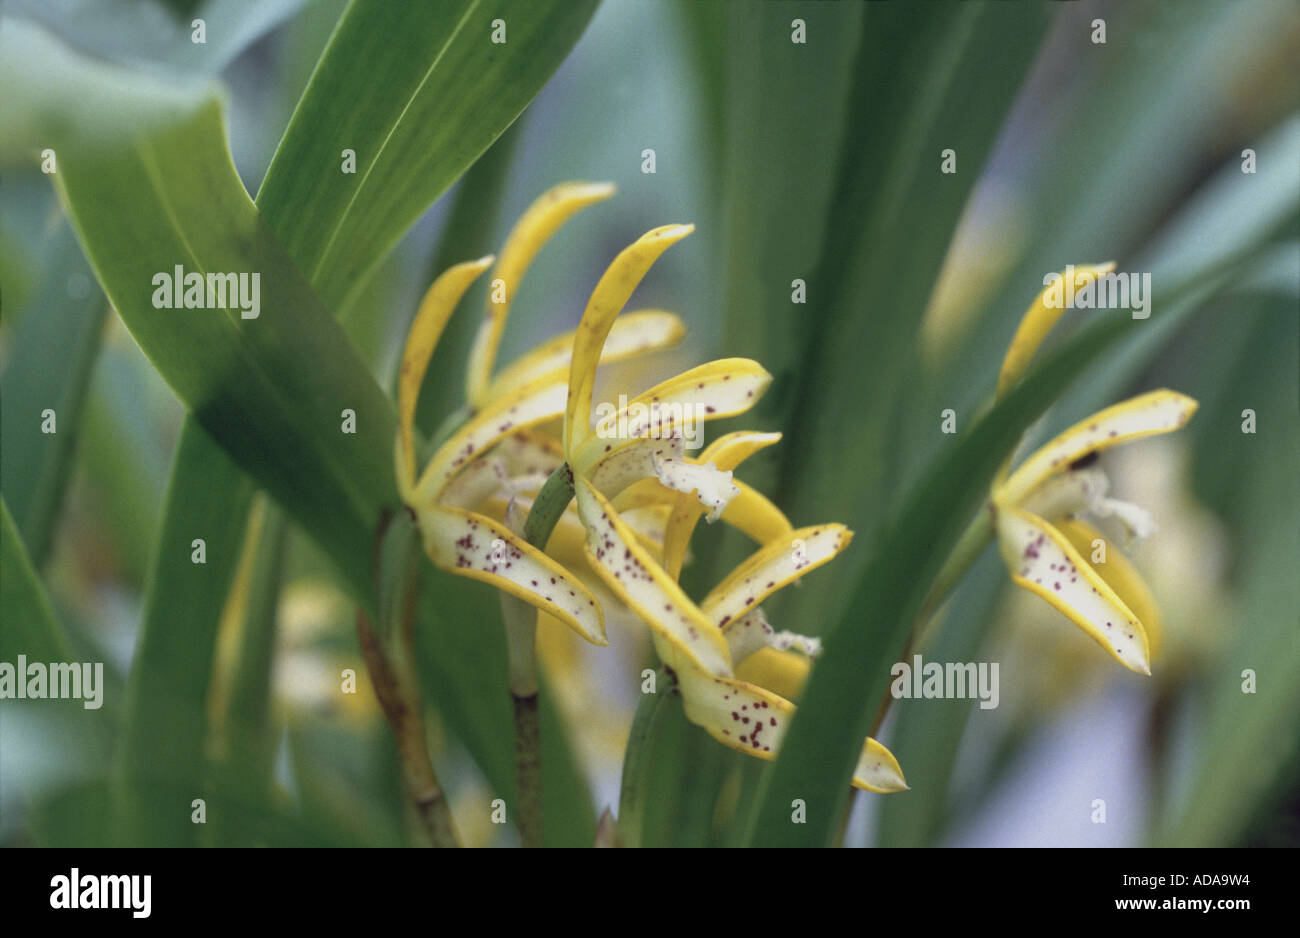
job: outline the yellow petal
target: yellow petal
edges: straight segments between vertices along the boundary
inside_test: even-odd
[[[685,328],[679,317],[672,313],[658,310],[642,310],[623,314],[616,319],[605,342],[599,364],[609,364],[674,345],[685,335]],[[515,360],[494,378],[486,395],[489,400],[505,395],[523,385],[547,376],[567,379],[576,337],[575,329],[545,342]]]
[[[701,610],[720,626],[747,612],[777,590],[830,560],[851,542],[853,533],[841,524],[824,524],[795,530],[789,538],[768,543],[735,568],[700,604]]]
[[[1111,653],[1121,663],[1139,673],[1150,674],[1150,655],[1147,637],[1142,623],[1110,586],[1076,550],[1062,533],[1042,518],[1016,508],[1004,507],[998,510],[997,523],[1001,552],[1014,581],[1019,585],[1044,598]]]
[[[535,200],[520,218],[508,236],[493,274],[485,316],[471,350],[467,372],[466,399],[478,410],[488,405],[487,390],[508,312],[526,272],[536,254],[566,220],[579,210],[614,195],[614,185],[606,183],[565,183],[554,187]],[[498,290],[504,291],[503,302],[493,302]]]
[[[679,578],[687,547],[700,517],[704,513],[698,501],[687,496],[680,496],[674,500],[673,511],[664,533],[664,548],[665,568],[674,579]],[[724,435],[705,448],[697,461],[702,463],[713,462],[718,470],[733,471],[752,454],[779,441],[781,433],[762,433],[750,431],[739,431]],[[722,516],[725,520],[732,511],[735,498],[743,494],[746,488],[733,478],[732,483],[737,489],[737,493],[728,503]],[[745,517],[744,512],[731,517]],[[752,512],[755,506],[751,504],[747,510]]]
[[[742,532],[761,545],[780,540],[789,541],[793,535],[793,526],[786,516],[772,502],[759,492],[740,481],[732,479],[740,493],[732,498],[723,512],[722,521]]]
[[[1075,519],[1064,519],[1055,525],[1077,551],[1135,615],[1146,633],[1151,660],[1157,660],[1159,655],[1163,625],[1155,599],[1144,579],[1128,558],[1122,553],[1096,528],[1084,521]],[[1092,564],[1094,543],[1099,540],[1105,543],[1105,563]]]
[[[1086,456],[1135,439],[1174,431],[1186,424],[1198,407],[1197,402],[1184,394],[1168,390],[1157,390],[1140,395],[1101,411],[1075,425],[1032,454],[995,492],[995,499],[1001,504],[1018,504],[1035,488],[1056,473],[1065,471],[1071,464]]]
[[[648,550],[658,563],[662,564],[663,531],[666,524],[669,510],[667,506],[645,506],[618,513],[620,517],[637,536],[640,544]]]
[[[591,295],[575,337],[564,429],[565,453],[571,455],[590,435],[591,406],[596,371],[604,344],[614,321],[648,270],[666,249],[692,232],[694,225],[668,225],[651,230],[619,254],[601,277]]]
[[[571,504],[558,520],[545,547],[545,554],[573,573],[580,575],[588,565],[584,549],[586,538],[586,531],[574,508]],[[494,519],[502,519],[509,504],[513,503],[526,513],[532,509],[532,500],[520,495],[508,500],[499,496],[494,496],[482,503],[480,512]]]
[[[736,665],[736,674],[742,680],[768,689],[792,701],[797,701],[801,694],[811,668],[811,662],[808,657],[768,646],[758,650]]]
[[[598,408],[594,435],[574,455],[572,461],[576,471],[580,471],[607,450],[611,442],[615,447],[643,437],[667,438],[675,434],[692,438],[699,423],[737,415],[750,409],[770,384],[771,376],[759,363],[748,359],[734,358],[714,361],[693,368],[655,386],[619,407],[602,403]]]
[[[716,625],[704,615],[638,542],[636,536],[620,518],[609,503],[586,479],[579,476],[575,478],[578,512],[587,530],[587,558],[609,588],[647,624],[658,640],[665,663],[676,670],[695,669],[714,675],[731,676],[731,667],[726,640]]]
[[[441,503],[458,507],[474,509],[485,499],[497,493],[513,494],[523,489],[523,483],[534,482],[533,488],[540,488],[541,483],[564,461],[559,442],[534,431],[523,430],[506,436],[483,456],[469,464],[444,487],[438,499]]]
[[[773,692],[737,679],[706,675],[686,669],[676,673],[686,718],[703,728],[716,740],[732,749],[767,760],[775,758],[781,742],[795,711],[794,704]],[[863,789],[884,792],[904,790],[906,786],[896,760],[888,750],[873,740],[866,740],[853,779],[853,785]]]
[[[706,730],[714,739],[734,749],[766,759],[775,758],[781,740],[795,711],[794,704],[774,693],[734,678],[709,675],[687,668],[676,673],[687,719]]]
[[[673,506],[680,494],[662,485],[657,478],[642,478],[624,488],[614,496],[608,496],[616,511],[623,513],[632,509],[650,506]]]
[[[886,793],[909,790],[898,761],[887,748],[875,740],[868,738],[865,742],[853,775],[852,784],[856,787],[873,792]]]
[[[575,475],[586,477],[606,497],[613,498],[642,479],[653,478],[666,488],[692,496],[709,511],[714,520],[740,490],[734,485],[731,471],[723,472],[711,465],[700,465],[689,460],[683,454],[683,442],[679,437],[665,439],[645,438],[617,447],[609,443],[610,449],[584,471],[575,470]]]
[[[732,620],[723,628],[723,633],[728,642],[732,663],[737,668],[747,659],[761,650],[768,647],[784,652],[796,651],[810,658],[815,658],[822,652],[820,639],[803,635],[787,630],[777,631],[770,625],[761,607]]]
[[[769,647],[769,640],[776,632],[771,626],[761,608],[755,608],[743,616],[731,620],[723,629],[724,636],[727,640],[733,666],[738,668],[744,661],[763,648]]]
[[[423,504],[437,499],[450,481],[468,464],[509,435],[558,417],[563,412],[567,390],[564,384],[545,381],[524,386],[508,396],[495,401],[486,409],[471,419],[440,447],[419,479],[415,490],[414,504]]]
[[[666,487],[656,478],[644,478],[630,484],[611,499],[615,509],[620,512],[650,505],[670,505],[692,519],[688,524],[670,519],[664,533],[665,569],[674,579],[678,578],[695,523],[706,511],[696,496],[678,493]],[[720,519],[761,545],[790,536],[794,529],[786,516],[768,498],[735,477],[730,480],[738,492],[727,502]],[[699,464],[699,459],[690,461]]]
[[[722,469],[735,469],[753,454],[779,442],[783,438],[780,432],[736,431],[720,436],[701,452],[699,456],[700,461],[713,461]]]
[[[517,536],[504,525],[480,514],[440,505],[417,508],[416,514],[426,552],[435,565],[450,572],[488,583],[558,618],[588,641],[600,645],[606,644],[603,614],[592,593],[574,576],[558,563]]]
[[[1055,282],[1047,285],[1024,314],[1004,358],[998,380],[996,396],[1000,399],[1014,386],[1023,375],[1041,344],[1068,308],[1061,298],[1063,288]],[[1114,261],[1099,265],[1077,265],[1073,267],[1075,289],[1080,289],[1098,276],[1115,270]],[[1071,272],[1067,270],[1058,275],[1062,280]]]
[[[399,493],[406,499],[414,484],[416,470],[413,434],[413,423],[420,390],[431,357],[447,321],[470,284],[493,260],[488,256],[475,261],[455,265],[439,276],[428,290],[422,300],[408,335],[400,367],[398,390],[398,420],[399,431],[395,461]]]

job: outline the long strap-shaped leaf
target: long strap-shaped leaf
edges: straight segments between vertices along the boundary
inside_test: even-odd
[[[341,307],[374,265],[421,214],[523,110],[573,46],[596,7],[596,0],[493,0],[443,0],[437,3],[394,3],[389,0],[355,0],[348,7],[298,107],[267,174],[259,205],[329,307]],[[343,149],[355,151],[356,174],[340,172]]]
[[[266,224],[247,197],[229,160],[215,92],[209,87],[168,87],[80,59],[32,27],[8,23],[3,35],[6,84],[31,106],[32,136],[59,151],[57,181],[100,280],[136,339],[206,430],[298,519],[339,565],[357,597],[368,599],[368,536],[380,506],[396,499],[386,453],[393,433],[392,408],[323,305],[335,305],[448,183],[511,121],[566,53],[592,10],[590,4],[511,4],[505,44],[491,42],[492,17],[478,24],[478,3],[467,4],[449,30],[447,6],[355,0],[345,15],[282,144],[262,195]],[[239,309],[155,309],[155,273],[173,274],[178,264],[184,273],[257,273],[260,278],[260,315],[244,320]],[[441,34],[436,50],[409,58],[392,47]],[[359,148],[357,175],[342,172],[342,150]],[[346,410],[356,414],[356,434],[341,432]],[[559,18],[554,34],[541,29],[549,13]],[[340,128],[342,136],[322,138],[322,128]],[[315,276],[319,293],[298,268]],[[363,144],[378,139],[373,154]]]
[[[0,634],[0,660],[14,664],[19,654],[26,655],[30,660],[48,662],[70,660],[69,644],[55,617],[52,606],[27,553],[5,500],[0,500],[0,607],[4,610],[5,622]]]
[[[67,225],[60,225],[50,238],[42,255],[47,265],[34,303],[17,325],[0,387],[7,417],[0,425],[0,476],[6,501],[13,506],[15,520],[34,562],[39,567],[47,553],[68,475],[90,374],[98,352],[107,303],[98,289]],[[52,427],[46,423],[46,411],[53,411]]]
[[[838,517],[866,536],[873,536],[891,500],[900,453],[890,438],[916,362],[915,349],[918,327],[961,214],[1049,20],[1049,7],[1012,8],[997,4],[867,5],[848,109],[849,119],[817,271],[809,278],[815,326],[807,343],[790,412],[777,497],[791,517]],[[822,417],[847,400],[864,402],[851,434],[839,432]],[[927,63],[922,76],[902,66],[895,56]],[[944,151],[955,153],[956,173],[943,173]],[[856,476],[855,486],[838,484],[846,470]],[[963,91],[980,88],[977,101]]]
[[[127,690],[125,727],[114,769],[122,800],[121,833],[128,843],[156,846],[192,844],[198,834],[187,807],[194,798],[203,797],[207,704],[218,628],[229,586],[243,546],[245,523],[254,487],[197,423],[186,420],[176,447],[162,526],[155,549],[142,626]],[[201,563],[197,563],[195,539],[203,539]]]

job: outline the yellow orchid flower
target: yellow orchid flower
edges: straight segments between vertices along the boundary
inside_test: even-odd
[[[992,486],[991,499],[1001,554],[1015,583],[1048,601],[1128,668],[1147,675],[1158,638],[1158,615],[1149,590],[1132,564],[1111,545],[1099,553],[1093,545],[1106,544],[1100,532],[1082,516],[1116,519],[1131,536],[1144,537],[1154,528],[1150,516],[1139,507],[1110,497],[1108,477],[1096,463],[1097,454],[1125,442],[1180,429],[1199,406],[1191,397],[1169,390],[1156,390],[1102,410],[1071,427],[1029,456],[1009,475],[1005,465]],[[1028,309],[1008,350],[998,382],[999,398],[1021,378],[1032,357],[1065,310],[1049,302],[1053,287],[1048,287]],[[1075,267],[1076,285],[1113,270],[1113,264]]]
[[[559,336],[528,352],[493,376],[496,354],[511,303],[529,265],[544,243],[577,211],[614,193],[609,184],[568,183],[555,187],[534,202],[511,231],[493,271],[486,315],[473,347],[467,376],[467,395],[473,415],[442,443],[417,478],[414,420],[420,386],[444,326],[470,284],[494,262],[492,256],[456,265],[438,277],[422,300],[405,345],[398,382],[398,430],[393,458],[399,493],[416,517],[425,551],[434,564],[453,573],[484,581],[556,617],[591,643],[606,644],[603,613],[594,596],[572,573],[513,531],[510,526],[478,509],[494,496],[534,489],[561,461],[557,445],[537,430],[564,415],[574,332]],[[660,310],[631,312],[612,333],[601,360],[610,362],[674,344],[685,332],[677,316]]]
[[[632,290],[664,250],[690,233],[692,226],[672,225],[652,230],[617,256],[594,290],[575,338],[563,435],[565,458],[572,472],[577,511],[586,532],[584,555],[607,587],[649,627],[658,654],[677,679],[687,717],[724,745],[763,759],[774,758],[796,707],[788,698],[736,676],[735,666],[771,647],[817,653],[816,640],[772,630],[759,608],[766,597],[831,559],[849,543],[852,534],[842,525],[829,524],[795,530],[770,502],[733,481],[733,469],[743,458],[780,438],[777,434],[737,433],[723,437],[695,460],[682,452],[683,423],[739,414],[749,409],[770,383],[770,375],[755,362],[730,358],[701,366],[658,385],[592,425],[593,388],[602,348]],[[759,539],[762,546],[696,605],[675,580],[691,532],[702,513],[711,521],[723,518]],[[858,787],[883,793],[907,788],[897,762],[883,745],[867,739],[852,782]],[[655,558],[621,513],[665,502],[672,507],[662,539],[664,564]]]
[[[735,669],[755,658],[764,658],[750,676],[771,676],[772,685],[794,695],[807,669],[807,659],[820,651],[817,641],[793,633],[775,631],[767,621],[760,605],[766,598],[832,558],[849,544],[852,535],[843,525],[829,524],[791,530],[789,536],[768,542],[735,569],[698,604],[689,599],[674,578],[645,550],[608,499],[586,479],[578,478],[576,493],[579,513],[587,529],[586,557],[611,591],[649,626],[656,651],[677,680],[687,718],[726,746],[763,759],[774,758],[796,707],[785,695],[739,676]],[[868,738],[853,776],[854,786],[881,793],[906,789],[899,764],[885,747]],[[665,536],[666,543],[678,542],[673,531]]]

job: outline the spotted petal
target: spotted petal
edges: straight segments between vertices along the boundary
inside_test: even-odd
[[[642,479],[653,478],[666,488],[695,497],[715,519],[738,492],[730,471],[721,471],[711,464],[701,465],[686,458],[683,452],[683,441],[676,436],[665,439],[644,438],[618,448],[613,447],[583,472],[575,468],[575,475],[585,476],[603,495],[612,498]]]
[[[438,499],[446,486],[464,467],[509,435],[558,417],[563,412],[567,390],[565,384],[545,381],[524,386],[508,396],[495,401],[486,409],[467,422],[440,447],[417,483],[415,497],[418,504]]]
[[[486,582],[558,618],[588,641],[600,645],[606,644],[603,613],[590,591],[561,565],[510,531],[505,525],[477,513],[441,505],[431,505],[415,510],[426,552],[434,564],[455,574]]]
[[[1040,517],[1016,508],[1003,507],[998,510],[997,525],[1001,551],[1014,582],[1045,599],[1100,644],[1125,666],[1140,673],[1149,674],[1150,653],[1145,629],[1135,614],[1058,529]]]
[[[798,529],[787,540],[774,541],[761,548],[740,565],[701,602],[700,607],[714,621],[723,626],[737,616],[745,614],[772,593],[830,560],[850,543],[853,534],[842,524],[825,524]]]
[[[400,367],[398,386],[398,433],[395,460],[399,491],[405,499],[413,488],[416,470],[413,432],[413,424],[420,388],[436,345],[452,312],[473,280],[493,261],[489,255],[478,260],[455,265],[437,278],[423,298],[407,338]]]
[[[641,545],[632,531],[620,518],[606,499],[584,477],[576,476],[575,481],[578,511],[587,532],[586,554],[589,562],[610,589],[650,627],[665,663],[679,672],[693,669],[720,676],[731,676],[731,667],[727,644],[718,627],[704,615]]]
[[[575,338],[564,427],[565,453],[571,456],[591,434],[590,423],[595,376],[602,350],[613,323],[648,270],[666,249],[692,232],[694,225],[668,225],[651,230],[621,252],[609,266],[595,287],[586,307]]]
[[[1064,470],[1083,457],[1135,439],[1174,431],[1186,424],[1198,407],[1197,402],[1185,395],[1169,390],[1158,390],[1143,394],[1103,410],[1073,426],[1031,455],[995,492],[995,499],[1002,504],[1019,504],[1028,494],[1053,475]]]
[[[790,701],[761,687],[733,678],[719,677],[683,669],[677,674],[686,718],[707,731],[714,739],[731,748],[767,760],[774,759],[796,709]],[[887,749],[873,740],[867,740],[853,777],[855,787],[878,792],[900,791],[907,788],[897,761]]]
[[[600,364],[608,364],[628,359],[638,355],[670,347],[678,342],[685,335],[685,326],[676,314],[658,310],[642,310],[622,314],[614,322],[601,353]],[[521,386],[544,377],[567,379],[576,337],[575,329],[545,342],[521,356],[505,368],[494,378],[486,395],[489,400],[509,393]]]
[[[1062,297],[1063,288],[1058,282],[1047,285],[1024,314],[1005,356],[998,379],[996,397],[1001,398],[1014,386],[1023,375],[1041,344],[1067,309]],[[1101,265],[1076,265],[1073,269],[1076,290],[1100,276],[1113,271],[1116,264],[1111,262]],[[1063,272],[1057,277],[1064,278],[1068,272]]]
[[[1074,519],[1066,519],[1056,523],[1055,527],[1070,543],[1084,560],[1088,560],[1094,571],[1111,587],[1127,608],[1131,610],[1143,627],[1147,637],[1151,659],[1156,660],[1159,656],[1163,626],[1156,601],[1144,579],[1130,560],[1097,529],[1085,521]],[[1100,540],[1105,546],[1105,563],[1091,564],[1094,547]]]
[[[607,183],[565,183],[554,187],[535,200],[518,221],[508,236],[492,277],[493,282],[484,319],[471,350],[467,371],[466,399],[476,408],[482,409],[489,401],[488,386],[508,312],[526,272],[536,254],[566,220],[578,211],[613,194],[614,186]],[[501,302],[494,301],[499,291],[503,293]]]
[[[777,631],[771,625],[760,607],[738,618],[732,619],[722,630],[728,643],[733,664],[738,667],[748,658],[762,649],[770,647],[782,651],[796,651],[808,657],[817,657],[821,651],[820,639],[803,635],[786,630]]]
[[[469,464],[445,486],[439,497],[440,503],[473,509],[491,495],[503,492],[508,495],[525,490],[530,482],[537,482],[535,489],[564,461],[559,442],[536,432],[521,431],[508,435],[483,456]]]
[[[678,578],[696,521],[705,514],[706,509],[695,496],[676,492],[666,487],[656,478],[645,478],[632,483],[611,499],[618,512],[651,505],[673,506],[674,512],[664,532],[665,569],[674,579]],[[788,539],[794,529],[786,516],[765,496],[733,476],[731,483],[737,491],[722,511],[721,520],[761,545],[783,538]],[[689,524],[680,518],[674,523],[678,510],[691,519]],[[670,555],[670,537],[675,539]],[[687,460],[698,464],[700,460]]]
[[[714,361],[693,368],[655,386],[618,408],[608,404],[600,405],[594,434],[570,459],[576,471],[586,474],[586,468],[608,451],[610,443],[616,449],[642,437],[666,438],[676,435],[692,438],[699,423],[737,415],[750,409],[770,384],[772,376],[758,363],[748,359],[733,358]]]

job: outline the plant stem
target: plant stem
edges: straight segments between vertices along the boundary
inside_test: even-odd
[[[517,808],[516,824],[519,831],[522,846],[530,848],[543,846],[542,772],[541,757],[539,701],[537,693],[521,696],[511,692],[515,729]]]
[[[382,522],[377,536],[375,574],[380,620],[376,630],[363,610],[358,609],[357,623],[360,647],[382,709],[398,744],[398,752],[409,795],[433,846],[442,847],[460,846],[449,807],[435,773],[428,749],[422,713],[423,706],[414,663],[413,631],[419,578],[419,540],[413,516],[405,508]]]
[[[398,753],[409,795],[433,847],[454,847],[459,845],[448,803],[438,782],[428,750],[418,696],[412,701],[410,691],[414,679],[409,667],[390,660],[364,612],[359,609],[357,622],[360,644],[381,707],[398,743]]]
[[[539,492],[524,526],[523,536],[530,545],[544,551],[553,529],[574,496],[574,480],[572,471],[566,462],[553,471]]]
[[[656,691],[651,694],[643,694],[635,712],[625,753],[622,773],[618,819],[619,842],[625,847],[639,847],[644,842],[645,806],[647,791],[647,772],[650,762],[650,751],[655,729],[664,709],[664,703],[676,689],[676,679],[672,671],[661,666],[654,676]]]
[[[543,790],[538,676],[535,651],[537,614],[532,606],[517,598],[502,593],[501,604],[507,639],[509,681],[515,730],[516,824],[523,847],[540,847],[543,840]],[[561,464],[549,477],[539,493],[525,522],[522,535],[529,544],[544,551],[551,534],[574,494],[573,474],[567,464]]]

